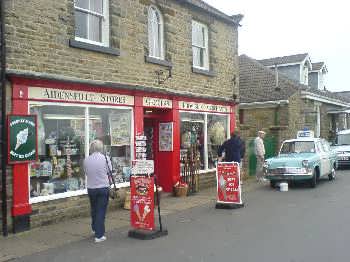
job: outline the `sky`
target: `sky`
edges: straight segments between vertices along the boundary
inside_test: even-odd
[[[350,73],[350,8],[345,0],[237,0],[203,0],[207,3],[229,15],[240,14],[244,14],[239,31],[239,54],[245,54],[255,59],[260,59],[304,53],[309,53],[312,63],[325,61],[328,71],[326,82],[326,88],[331,91],[350,91],[350,84],[347,80]]]

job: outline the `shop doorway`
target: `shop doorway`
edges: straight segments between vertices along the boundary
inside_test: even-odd
[[[160,135],[160,126],[166,123],[172,123],[171,114],[171,110],[159,109],[144,109],[144,133],[147,138],[147,143],[146,160],[154,160],[154,173],[157,179],[157,183],[161,186],[168,191],[171,186],[172,182],[172,172],[173,171],[169,170],[171,159],[173,155],[173,150],[165,151],[160,149],[159,145]],[[171,140],[173,139],[171,136]]]

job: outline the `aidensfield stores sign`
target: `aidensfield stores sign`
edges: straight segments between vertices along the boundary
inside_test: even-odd
[[[134,98],[133,96],[117,94],[105,93],[100,93],[84,91],[73,90],[59,89],[46,88],[38,87],[30,87],[28,97],[30,99],[50,101],[74,102],[83,103],[105,104],[126,105],[134,105]]]
[[[8,115],[8,135],[9,133],[8,142],[8,161],[11,165],[11,163],[25,162],[34,161],[37,159],[37,121],[35,115]]]

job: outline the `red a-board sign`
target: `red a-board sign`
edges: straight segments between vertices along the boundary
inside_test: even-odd
[[[235,162],[219,162],[217,165],[217,203],[240,204],[242,204],[241,193],[240,176],[240,172],[239,163]]]
[[[150,231],[154,230],[155,226],[154,219],[154,177],[142,176],[131,176],[131,182],[130,180],[131,188],[131,226],[136,229],[150,230]]]

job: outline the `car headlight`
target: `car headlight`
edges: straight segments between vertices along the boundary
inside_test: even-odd
[[[267,161],[264,161],[263,168],[268,169],[269,166]]]
[[[302,162],[302,166],[306,168],[310,165],[309,164],[308,160],[303,160]]]

